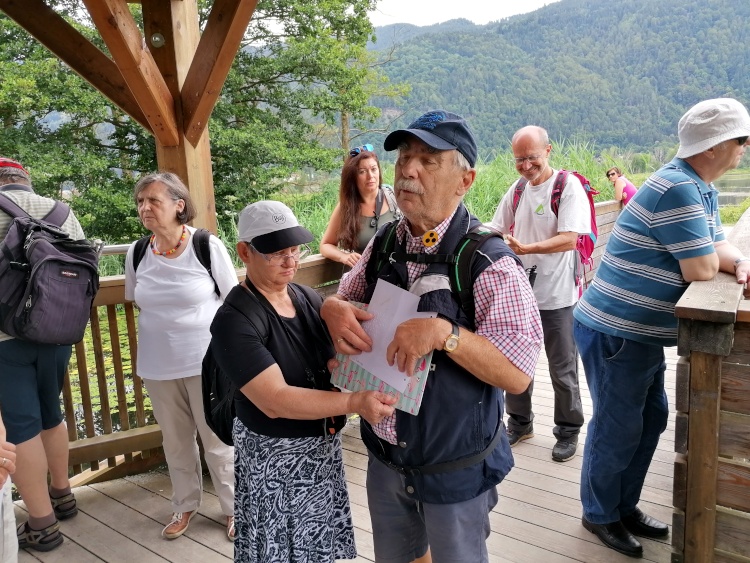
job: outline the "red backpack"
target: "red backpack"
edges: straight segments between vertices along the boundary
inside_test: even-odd
[[[576,171],[568,171],[561,168],[556,177],[552,189],[550,206],[557,217],[562,193],[567,183],[568,174],[573,174],[581,183],[587,195],[590,208],[590,219],[591,229],[590,233],[578,236],[576,247],[579,257],[579,267],[575,273],[576,284],[579,288],[579,297],[585,286],[585,273],[594,269],[593,251],[598,237],[598,229],[596,221],[596,214],[593,196],[600,194],[592,186],[588,179]],[[512,208],[515,215],[525,188],[528,182],[525,178],[521,177],[518,181],[514,190]],[[513,225],[510,232],[513,233]]]

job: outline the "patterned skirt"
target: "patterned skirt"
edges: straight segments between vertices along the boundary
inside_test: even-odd
[[[236,528],[235,563],[332,563],[337,559],[354,559],[357,555],[342,457],[341,438],[338,434],[334,437],[276,438],[255,434],[236,417],[233,430],[235,449],[235,524]]]

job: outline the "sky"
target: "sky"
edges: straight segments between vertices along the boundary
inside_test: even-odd
[[[398,23],[407,23],[422,26],[440,23],[453,19],[462,18],[467,19],[477,24],[484,24],[514,15],[529,12],[555,2],[557,0],[379,0],[376,11],[370,12],[371,21],[375,27]]]

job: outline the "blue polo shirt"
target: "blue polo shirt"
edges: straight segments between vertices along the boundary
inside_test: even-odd
[[[677,320],[674,315],[675,304],[689,285],[681,275],[679,260],[715,253],[714,243],[725,239],[718,212],[718,193],[712,184],[706,184],[686,161],[676,158],[652,175],[623,210],[617,220],[594,280],[577,305],[574,315],[579,322],[599,332],[645,343],[672,346],[677,343]]]

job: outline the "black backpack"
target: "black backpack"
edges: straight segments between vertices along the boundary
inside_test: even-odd
[[[235,416],[234,396],[238,390],[232,379],[222,371],[215,359],[211,344],[209,346],[203,360],[201,378],[204,411],[207,425],[226,445],[233,445],[232,429]],[[268,341],[270,326],[265,309],[255,294],[238,285],[225,298],[224,305],[232,307],[242,314],[254,328],[264,344]],[[313,289],[297,284],[291,284],[292,289],[301,290],[296,292],[298,300],[301,292],[310,303],[320,302],[320,297]],[[345,422],[345,417],[337,417],[337,429],[341,428]]]
[[[199,228],[193,233],[192,242],[197,257],[202,266],[206,269],[214,282],[214,290],[217,296],[220,296],[220,290],[212,273],[210,251],[210,244],[209,242],[211,233],[207,229]],[[134,271],[137,271],[138,266],[144,257],[148,249],[151,235],[148,235],[136,241],[133,256],[133,265]]]
[[[0,209],[14,218],[0,247],[0,330],[13,337],[37,343],[65,345],[75,344],[83,338],[95,296],[99,288],[98,262],[101,244],[85,240],[73,240],[62,228],[71,210],[66,204],[57,201],[51,211],[42,219],[35,219],[4,194],[0,194]],[[14,185],[13,189],[25,189]]]
[[[451,291],[457,299],[460,306],[474,325],[475,319],[475,306],[473,292],[473,282],[483,269],[476,269],[480,266],[476,261],[477,253],[486,242],[495,237],[502,238],[503,234],[492,228],[483,225],[479,225],[466,233],[458,243],[452,254],[444,255],[421,255],[425,262],[446,262],[451,265],[449,276]],[[394,221],[385,227],[387,229],[381,239],[381,247],[372,250],[372,257],[367,264],[365,276],[369,283],[375,280],[383,267],[390,261],[406,261],[406,256],[394,251],[398,221]]]

